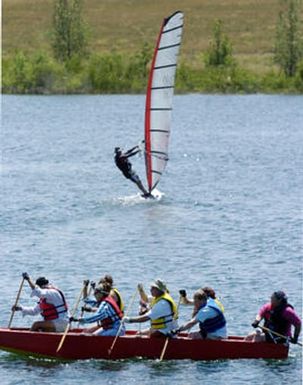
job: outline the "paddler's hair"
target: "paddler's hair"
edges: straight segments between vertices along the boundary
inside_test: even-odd
[[[107,274],[102,278],[100,279],[99,284],[103,284],[106,283],[110,285],[112,288],[113,284],[113,279],[111,275]]]
[[[203,287],[202,290],[206,293],[209,298],[216,299],[216,295],[214,290],[210,287]]]
[[[206,293],[207,292],[205,292],[201,289],[197,290],[194,294],[194,297],[193,295],[194,300],[200,300],[200,301],[202,300],[206,302],[208,297]]]

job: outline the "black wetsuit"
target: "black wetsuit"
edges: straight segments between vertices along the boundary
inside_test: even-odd
[[[115,163],[117,167],[121,170],[124,176],[128,179],[130,179],[131,178],[132,166],[127,157],[124,157],[126,156],[116,154],[115,157]]]

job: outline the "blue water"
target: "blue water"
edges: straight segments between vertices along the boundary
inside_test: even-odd
[[[302,309],[302,184],[303,96],[213,96],[195,95],[177,96],[174,101],[173,124],[170,149],[170,161],[158,188],[165,196],[158,202],[138,199],[136,186],[124,178],[113,164],[113,150],[115,146],[131,147],[143,139],[144,111],[144,96],[3,96],[1,144],[2,153],[0,207],[1,276],[0,325],[7,326],[20,281],[21,273],[26,270],[34,278],[44,274],[65,292],[71,306],[75,303],[84,278],[95,280],[110,272],[128,305],[138,282],[142,282],[148,290],[150,280],[159,277],[165,280],[173,296],[177,299],[178,289],[185,288],[191,294],[197,288],[207,285],[214,287],[225,306],[229,334],[245,335],[252,330],[250,325],[261,305],[267,301],[274,290],[284,289],[298,312]],[[2,385],[33,384],[77,384],[90,383],[113,384],[248,384],[300,384],[302,373],[300,348],[292,345],[288,360],[250,360],[207,362],[177,361],[158,363],[150,360],[102,361],[83,361],[66,364],[44,360],[26,359],[0,352],[0,376]],[[29,326],[34,319],[16,314],[12,323],[16,326]],[[145,182],[143,157],[133,158],[134,167]],[[33,304],[28,287],[22,291],[21,304]],[[181,307],[180,314],[181,323],[190,318],[191,308]],[[137,314],[137,305],[130,310],[132,315]]]

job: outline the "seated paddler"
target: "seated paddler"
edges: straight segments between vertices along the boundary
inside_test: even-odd
[[[212,287],[206,286],[204,287],[202,287],[201,290],[205,292],[208,298],[209,300],[209,298],[214,300],[223,312],[224,312],[224,307],[222,303],[216,295],[215,291]],[[181,298],[181,304],[184,305],[194,305],[194,301],[193,299],[189,299],[187,296],[186,290],[181,290],[179,291]],[[195,311],[194,309],[193,316],[195,315]]]
[[[94,312],[99,308],[100,303],[95,296],[95,298],[91,298],[90,295],[91,290],[94,290],[96,285],[93,281],[86,280],[82,283],[84,283],[84,290],[83,297],[84,305],[82,308],[82,312]],[[124,311],[124,302],[121,294],[119,290],[114,286],[114,282],[112,276],[107,274],[99,280],[98,285],[107,284],[110,288],[110,295],[116,302],[122,312]],[[91,288],[88,290],[89,283]]]
[[[69,319],[72,322],[79,322],[80,325],[89,324],[97,324],[93,327],[84,331],[91,333],[98,335],[105,336],[116,336],[119,331],[119,335],[125,335],[125,326],[120,327],[123,313],[111,295],[110,296],[111,287],[108,283],[104,283],[100,285],[95,287],[94,293],[98,306],[95,312],[91,315],[86,317],[82,317],[78,319],[73,317]]]
[[[188,322],[180,327],[177,331],[179,332],[188,330],[197,324],[199,325],[199,331],[196,331],[189,333],[188,337],[194,339],[223,339],[227,337],[226,321],[224,315],[220,306],[216,302],[213,298],[209,298],[207,294],[203,290],[199,289],[199,290],[195,292],[193,297],[194,303],[194,315],[192,319]]]
[[[301,331],[301,320],[299,316],[295,311],[293,307],[289,302],[285,292],[279,290],[274,292],[271,296],[270,301],[261,307],[252,325],[257,330],[246,337],[246,341],[259,342],[265,341],[273,343],[284,343],[289,339],[292,343],[296,344]],[[261,330],[257,329],[262,321],[264,326],[259,326]],[[292,328],[294,329],[292,335]]]
[[[124,311],[124,303],[120,291],[115,287],[113,278],[110,274],[106,274],[105,276],[100,279],[99,284],[107,283],[109,284],[111,289],[110,292],[110,296],[115,300],[119,307],[122,312]]]
[[[68,307],[63,292],[48,282],[50,281],[44,277],[39,277],[34,284],[27,272],[22,274],[22,276],[28,283],[31,289],[31,297],[35,297],[39,298],[39,302],[34,307],[17,306],[13,306],[12,310],[21,311],[23,316],[28,315],[34,316],[40,314],[44,320],[34,322],[31,327],[31,331],[59,332],[63,332],[68,324],[69,318]]]
[[[145,322],[150,321],[150,328],[146,330],[141,332],[141,334],[146,334],[152,337],[165,337],[171,335],[171,332],[178,327],[177,322],[178,314],[177,307],[174,301],[168,292],[167,288],[165,284],[162,280],[158,279],[151,284],[150,290],[152,297],[149,310],[145,314],[135,317],[124,317],[122,322],[129,323],[141,323]]]

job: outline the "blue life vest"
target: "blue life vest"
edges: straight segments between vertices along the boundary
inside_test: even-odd
[[[212,333],[222,328],[226,325],[226,320],[220,308],[217,304],[213,299],[208,299],[206,306],[214,310],[217,314],[215,317],[207,319],[203,322],[199,322],[200,330],[200,332],[203,338],[206,338],[208,333]]]

